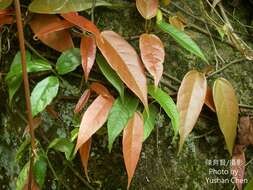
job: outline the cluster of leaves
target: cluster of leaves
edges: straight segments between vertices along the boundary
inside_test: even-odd
[[[81,65],[84,73],[84,78],[89,86],[84,92],[76,105],[74,112],[78,114],[82,111],[91,94],[95,92],[97,96],[84,112],[79,129],[72,130],[72,139],[56,139],[48,145],[48,150],[52,148],[65,153],[66,159],[71,160],[75,157],[76,152],[79,151],[86,175],[88,179],[88,161],[93,135],[107,122],[109,151],[111,151],[115,140],[123,132],[122,144],[124,161],[128,176],[128,189],[129,187],[140,156],[142,145],[154,129],[155,121],[158,111],[152,99],[160,105],[171,120],[174,136],[180,135],[179,151],[181,151],[185,140],[192,130],[196,123],[204,104],[217,113],[220,128],[225,138],[228,151],[232,155],[236,135],[238,115],[239,110],[236,96],[232,86],[225,78],[220,78],[215,81],[212,90],[208,87],[205,74],[194,70],[188,72],[183,79],[177,95],[177,105],[169,95],[158,86],[163,73],[163,65],[165,54],[163,43],[156,34],[144,33],[139,38],[140,57],[132,46],[121,36],[113,31],[104,31],[100,32],[96,25],[76,12],[92,8],[92,1],[73,0],[64,2],[57,0],[52,1],[34,0],[29,6],[29,10],[35,13],[29,23],[30,27],[34,33],[34,38],[38,38],[44,44],[62,53],[55,65],[51,64],[43,59],[39,59],[26,52],[27,69],[29,73],[48,71],[52,74],[36,84],[32,91],[31,97],[32,113],[34,117],[44,110],[53,100],[57,96],[60,84],[59,76],[68,74],[76,69]],[[203,53],[195,42],[175,24],[175,20],[170,20],[170,24],[163,20],[162,13],[158,10],[159,4],[158,0],[136,0],[136,6],[141,15],[148,21],[156,16],[156,23],[159,28],[170,35],[176,42],[191,53],[197,56],[205,62],[207,61]],[[10,70],[5,79],[9,88],[9,100],[10,104],[22,81],[22,76],[20,60],[20,53],[17,53],[11,65]],[[95,62],[104,76],[109,81],[119,94],[117,98],[101,83],[97,82],[89,83],[89,75]],[[0,2],[0,14],[0,24],[9,24],[14,22],[11,9],[6,9],[13,1],[9,0]],[[69,30],[74,27],[82,31],[80,43],[80,48],[75,48]],[[22,170],[18,179],[17,188],[22,189],[27,178],[28,162]],[[112,6],[112,4],[100,0],[96,0],[96,6]],[[145,68],[154,79],[154,84],[148,83],[145,72]],[[43,184],[43,179],[38,177],[34,171],[35,180],[40,188]],[[21,153],[27,143],[19,149]],[[46,153],[42,153],[42,158],[46,157]],[[127,86],[133,94],[126,90]],[[148,102],[148,93],[151,97]],[[34,168],[36,170],[37,159]]]

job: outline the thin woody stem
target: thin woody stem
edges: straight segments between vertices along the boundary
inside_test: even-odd
[[[33,119],[31,110],[30,93],[29,83],[27,69],[26,62],[25,43],[23,28],[21,11],[20,4],[19,0],[15,0],[16,21],[17,25],[19,42],[20,49],[21,55],[22,73],[24,85],[25,97],[26,101],[26,105],[28,121],[29,128],[31,139],[31,148],[32,148],[30,160],[29,176],[28,183],[28,190],[31,190],[32,188],[32,179],[33,177],[32,170],[35,154],[35,137],[33,127]]]

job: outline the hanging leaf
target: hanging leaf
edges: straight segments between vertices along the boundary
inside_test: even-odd
[[[57,21],[53,22],[46,26],[41,28],[36,34],[35,32],[34,38],[40,38],[44,36],[42,35],[47,35],[51,33],[57,32],[63,30],[68,29],[74,26],[74,25],[69,22],[65,20],[58,20],[57,18]]]
[[[59,85],[59,81],[57,77],[51,76],[50,76],[37,83],[31,94],[31,103],[32,115],[35,116],[46,108],[47,104],[48,106],[56,96],[58,92]]]
[[[37,185],[38,183],[38,185],[42,190],[43,185],[44,185],[47,169],[47,161],[45,157],[46,156],[40,153],[36,156],[35,162],[33,168],[33,173],[36,183]]]
[[[155,121],[158,113],[158,109],[152,104],[150,105],[149,106],[149,114],[148,114],[145,109],[143,113],[144,127],[144,137],[143,142],[148,138],[155,126]]]
[[[91,91],[93,91],[97,93],[99,95],[101,95],[105,97],[109,97],[110,99],[111,95],[107,88],[103,85],[97,82],[93,82],[90,87]]]
[[[0,10],[1,10],[5,9],[11,5],[13,0],[1,0],[0,3]]]
[[[179,30],[175,27],[174,26],[167,23],[162,20],[158,20],[157,23],[158,27],[165,32],[171,35],[177,43],[178,43],[184,48],[195,55],[202,59],[203,61],[207,62],[207,61],[204,55],[196,43],[185,33]]]
[[[127,125],[124,130],[123,135],[123,143],[122,141],[123,147],[123,153],[124,161],[128,176],[128,184],[127,189],[129,189],[130,185],[132,179],[141,153],[143,137],[144,130],[143,121],[141,114],[137,112],[135,112],[132,118],[128,121]]]
[[[70,34],[68,30],[61,30],[59,31],[53,32],[46,35],[38,36],[41,41],[48,46],[60,52],[62,52],[75,47],[74,46],[74,45]],[[54,15],[45,15],[38,14],[34,15],[30,23],[29,24],[34,34],[36,34],[42,30],[43,30],[47,29],[47,27],[55,24],[61,22],[61,20],[58,16]],[[43,0],[44,4],[47,3]]]
[[[81,63],[81,59],[80,50],[78,48],[74,48],[63,52],[59,58],[58,59],[56,65],[56,69],[59,74],[62,75],[66,74],[75,70]]]
[[[53,149],[60,152],[64,153],[67,160],[71,161],[74,157],[73,150],[74,152],[74,145],[75,147],[74,143],[69,140],[65,138],[57,138],[53,140],[49,145],[47,149],[47,153],[50,149]]]
[[[238,119],[239,108],[236,95],[234,90],[232,86],[227,80],[223,78],[220,78],[215,81],[213,88],[213,96],[216,110],[218,118],[220,128],[225,138],[226,143],[228,151],[229,151],[230,155],[232,155],[232,151],[233,149],[236,136],[237,125]]]
[[[78,13],[76,12],[69,12],[71,13],[61,14],[62,17],[71,23],[72,23],[80,28],[81,30],[90,32],[90,33],[94,34],[97,39],[100,39],[100,32],[94,23],[82,16],[78,15]]]
[[[126,125],[129,119],[133,115],[137,108],[139,103],[138,99],[132,96],[128,95],[126,95],[123,100],[123,102],[121,98],[117,98],[113,105],[109,115],[107,124],[108,132],[108,148],[110,153],[112,148],[112,147],[115,140],[120,134]]]
[[[205,100],[205,104],[214,112],[216,112],[213,98],[212,91],[210,87],[207,87],[206,95]]]
[[[178,133],[179,127],[179,113],[177,109],[176,105],[170,96],[165,92],[162,89],[158,88],[155,89],[153,86],[149,85],[148,88],[148,92],[160,105],[164,110],[169,117],[170,117],[172,124],[172,125],[174,132],[174,137],[176,137]]]
[[[180,138],[179,148],[179,152],[181,151],[185,140],[192,130],[197,121],[198,118],[204,104],[207,88],[207,83],[205,75],[195,70],[191,70],[193,71],[190,71],[185,75],[178,91],[177,98],[177,107],[179,112],[180,118],[180,126],[179,130]]]
[[[89,88],[88,90],[87,88],[87,91],[86,89],[76,105],[74,111],[75,113],[79,113],[84,107],[86,103],[87,103],[91,93]]]
[[[156,16],[157,10],[158,10],[159,2],[158,0],[136,0],[136,6],[139,12],[142,16],[142,17],[146,19],[150,19]]]
[[[89,182],[90,182],[88,175],[88,163],[90,152],[92,140],[90,137],[87,142],[83,144],[79,150],[80,155],[82,163],[86,177]]]
[[[110,66],[114,69],[121,79],[128,87],[131,90],[138,96],[144,105],[146,109],[148,109],[147,92],[147,83],[145,74],[143,66],[140,59],[138,55],[132,46],[119,35],[112,31],[103,31],[101,34],[103,41],[97,40],[97,44],[104,57],[105,57]]]
[[[88,108],[84,114],[81,122],[79,131],[76,145],[75,152],[85,143],[88,141],[88,140],[97,130],[101,128],[106,121],[109,113],[114,101],[113,97],[108,98],[103,96],[99,95]]]
[[[65,1],[59,0],[52,0],[48,1],[42,0],[34,0],[29,6],[29,11],[38,13],[53,14],[63,13],[74,12],[83,11],[89,9],[91,9],[93,5],[93,0],[85,0],[85,2],[82,0],[63,0]],[[96,0],[96,6],[111,6],[111,4],[105,1],[101,0]]]
[[[5,78],[6,83],[7,83],[9,94],[9,98],[10,104],[13,98],[13,97],[21,85],[22,83],[22,67],[20,53],[17,53],[10,67],[10,71],[7,74]],[[50,64],[42,60],[38,59],[31,59],[31,54],[28,52],[26,52],[27,71],[28,73],[46,71],[51,70],[52,68]]]
[[[115,88],[119,93],[122,100],[124,97],[124,86],[122,82],[115,71],[111,68],[103,57],[99,54],[97,54],[96,59],[96,61],[101,71],[106,78]]]
[[[236,145],[234,149],[234,150],[231,163],[231,173],[233,177],[233,182],[235,182],[238,189],[238,190],[242,190],[242,188],[244,180],[245,165],[246,163],[244,151],[244,146],[242,145]]]
[[[89,36],[83,36],[81,40],[80,50],[82,58],[82,66],[84,73],[85,79],[87,82],[89,74],[92,68],[95,61],[96,53],[96,46],[95,39],[93,37]]]
[[[145,67],[148,71],[154,78],[154,82],[156,87],[157,87],[160,80],[162,76],[163,72],[163,64],[165,56],[165,52],[164,47],[162,42],[156,35],[152,34],[143,34],[140,36],[139,43],[140,51],[142,60],[145,66]]]

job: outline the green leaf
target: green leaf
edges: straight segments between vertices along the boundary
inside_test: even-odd
[[[34,166],[33,167],[33,174],[35,177],[35,179],[40,188],[42,189],[43,185],[45,181],[46,174],[47,168],[47,162],[46,157],[42,154],[41,153],[37,155]]]
[[[19,147],[16,153],[15,158],[16,163],[18,161],[23,157],[25,150],[28,146],[29,145],[30,145],[31,140],[29,136],[27,139],[26,137],[26,139]]]
[[[170,117],[172,124],[172,125],[174,132],[174,136],[175,138],[178,133],[179,127],[179,114],[176,105],[170,96],[165,92],[161,89],[160,88],[156,88],[153,86],[149,85],[148,88],[148,92],[160,105],[164,110],[169,117]]]
[[[8,72],[6,77],[5,80],[7,84],[8,87],[9,97],[10,104],[13,98],[13,97],[19,88],[22,83],[22,73],[21,56],[19,51],[15,56],[15,57],[10,67],[10,71]],[[31,55],[27,50],[26,53],[27,71],[28,73],[37,72],[50,70],[52,69],[51,65],[43,60],[37,59],[33,59],[33,61]]]
[[[58,92],[59,84],[59,82],[58,78],[53,76],[49,76],[38,83],[33,90],[31,96],[31,102],[32,112],[33,116],[35,116],[39,113],[44,110],[47,105],[49,105],[56,96]]]
[[[185,33],[179,30],[175,27],[174,26],[167,23],[163,21],[158,21],[157,24],[160,29],[169,34],[174,38],[177,43],[178,43],[184,48],[195,55],[199,57],[206,62],[208,62],[207,61],[203,53],[195,42]]]
[[[101,71],[106,78],[115,88],[119,93],[123,101],[124,95],[124,85],[123,83],[117,74],[109,65],[102,55],[98,54],[97,53],[96,61]]]
[[[81,63],[81,58],[80,49],[76,48],[74,48],[69,50],[68,50],[62,53],[60,57],[58,59],[56,65],[56,69],[59,74],[62,75],[66,74],[75,70]]]
[[[75,144],[67,139],[65,138],[57,138],[55,139],[50,143],[48,147],[48,152],[51,148],[57,151],[63,152],[65,155],[66,159],[70,161],[71,160],[74,158],[74,155],[73,155]]]
[[[108,129],[108,144],[109,152],[111,152],[112,147],[113,143],[115,140],[120,134],[126,125],[128,121],[132,116],[138,107],[139,101],[136,97],[128,95],[125,95],[124,100],[124,102],[122,102],[122,99],[118,98],[116,100],[113,105],[111,110],[109,114],[107,125]]]
[[[48,0],[34,0],[29,6],[29,10],[32,12],[48,14],[68,13],[69,12],[77,12],[86,10],[92,8],[92,6],[93,0]],[[111,4],[105,1],[101,0],[96,0],[96,6],[111,6]]]
[[[12,4],[12,0],[0,0],[0,10],[4,9],[8,7]]]
[[[142,141],[145,141],[149,136],[154,128],[155,124],[156,117],[158,113],[158,109],[152,104],[150,105],[149,106],[149,114],[148,114],[145,109],[143,113],[144,127],[144,140]]]
[[[252,190],[253,186],[253,177],[247,184],[245,188],[243,189],[246,190]]]
[[[29,162],[27,162],[24,166],[20,172],[16,182],[16,190],[23,190],[23,188],[26,183],[26,181],[28,177],[29,166]]]
[[[222,78],[219,78],[215,80],[213,88],[213,97],[217,115],[218,117],[219,126],[224,136],[229,153],[232,155],[234,145],[236,137],[237,129],[238,116],[239,112],[239,107],[236,95],[234,90],[231,84],[226,79]]]

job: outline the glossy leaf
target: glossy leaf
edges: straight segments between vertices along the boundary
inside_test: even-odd
[[[1,10],[5,9],[11,5],[13,0],[1,0],[0,3],[0,10]]]
[[[44,36],[42,35],[48,35],[48,34],[63,30],[68,29],[74,26],[74,25],[69,22],[65,20],[57,20],[59,19],[55,20],[55,22],[53,22],[46,26],[40,29],[40,30],[35,33],[34,38],[40,38]]]
[[[103,57],[99,54],[96,57],[96,61],[101,71],[106,78],[115,88],[118,91],[121,98],[122,100],[124,97],[124,85],[120,79],[115,71],[111,68]]]
[[[180,117],[180,126],[179,130],[180,138],[179,148],[179,152],[181,151],[185,140],[190,133],[194,127],[198,119],[200,113],[204,104],[207,88],[207,83],[205,75],[195,70],[192,70],[187,73],[184,77],[179,88],[177,96],[177,106]]]
[[[237,98],[234,90],[232,86],[227,80],[223,78],[220,78],[215,81],[213,88],[213,96],[217,114],[220,128],[225,138],[226,143],[228,151],[232,156],[232,151],[233,149],[236,136],[237,125],[238,119],[239,108]]]
[[[207,87],[206,95],[205,100],[205,104],[214,112],[216,112],[214,103],[213,96],[211,88]]]
[[[90,182],[88,175],[88,163],[90,152],[92,140],[91,137],[87,142],[83,144],[79,150],[79,155],[80,153],[81,160],[84,170],[87,180]]]
[[[156,16],[157,10],[158,10],[159,2],[158,0],[136,0],[136,6],[139,12],[143,17],[143,18],[148,19],[150,19]]]
[[[162,20],[157,22],[158,27],[165,32],[171,35],[177,43],[178,43],[184,48],[195,55],[202,59],[203,61],[207,62],[207,61],[203,53],[196,43],[185,33],[179,30],[175,27],[174,26],[167,23]]]
[[[118,34],[112,31],[103,31],[101,34],[103,41],[97,41],[97,44],[104,57],[105,57],[110,66],[114,69],[121,79],[128,87],[131,90],[138,96],[144,105],[146,109],[148,109],[147,92],[147,82],[143,66],[140,59],[138,55],[132,46]]]
[[[81,30],[90,32],[91,33],[95,35],[95,37],[100,39],[100,32],[94,23],[82,16],[78,15],[78,13],[74,12],[69,12],[71,13],[61,14],[62,17],[71,23],[79,27]]]
[[[74,145],[75,147],[74,143],[69,140],[65,138],[57,138],[53,140],[49,145],[47,149],[48,152],[51,149],[53,149],[57,151],[61,152],[65,154],[66,159],[70,161],[71,160],[74,158],[74,155],[72,154],[74,150]]]
[[[87,103],[91,93],[89,88],[88,90],[87,88],[87,91],[86,89],[76,105],[74,111],[75,113],[79,113],[84,107],[86,103]]]
[[[93,1],[91,0],[85,0],[85,2],[82,0],[38,0],[34,0],[29,6],[29,11],[39,13],[53,14],[62,13],[75,12],[87,10],[92,8],[92,5]],[[105,1],[101,0],[96,0],[96,6],[111,6],[111,4]]]
[[[62,75],[66,74],[75,70],[81,63],[81,59],[80,50],[78,48],[74,48],[69,50],[68,50],[62,53],[61,55],[58,59],[56,65],[56,69],[59,74]]]
[[[128,121],[127,125],[124,130],[123,135],[123,153],[124,161],[128,176],[128,184],[127,189],[129,189],[130,185],[132,179],[141,153],[142,145],[144,130],[144,125],[142,117],[140,113],[136,112],[135,112],[131,119]]]
[[[142,60],[145,66],[145,67],[148,71],[154,78],[154,82],[156,87],[157,87],[160,80],[162,76],[163,72],[163,64],[165,56],[165,52],[164,47],[162,42],[156,35],[152,34],[143,34],[140,36],[139,43],[140,51]]]
[[[9,98],[10,104],[13,98],[13,97],[21,85],[22,83],[22,69],[20,53],[18,52],[15,57],[10,67],[10,71],[7,74],[5,78],[6,83],[7,83],[9,95]],[[34,72],[47,71],[52,69],[51,65],[44,61],[39,59],[33,59],[32,61],[31,55],[27,50],[26,54],[27,68],[27,72],[30,73]]]
[[[179,126],[179,113],[177,109],[176,105],[170,96],[165,92],[162,89],[158,88],[155,89],[153,86],[149,86],[148,88],[148,92],[160,105],[164,110],[169,117],[170,117],[172,125],[174,132],[174,137],[178,134]]]
[[[87,82],[89,74],[92,68],[95,61],[96,53],[96,43],[94,38],[90,36],[83,36],[81,40],[80,50],[82,58],[82,66],[84,73],[85,79]]]
[[[32,115],[35,116],[46,108],[47,104],[48,106],[56,96],[58,92],[59,85],[59,81],[57,77],[51,76],[50,76],[37,83],[31,94],[31,103]]]
[[[106,121],[111,108],[113,104],[114,100],[111,96],[111,98],[107,98],[100,95],[99,95],[88,108],[84,114],[81,122],[79,131],[75,150],[77,151],[83,144],[87,142],[90,137],[98,130],[101,128]]]
[[[152,104],[150,105],[149,106],[149,114],[148,114],[145,109],[143,113],[144,127],[144,137],[143,142],[147,139],[153,130],[155,126],[155,121],[158,113],[158,109]]]
[[[93,91],[99,95],[101,95],[105,97],[109,97],[110,99],[111,95],[107,88],[103,85],[97,82],[93,82],[90,87],[91,91]]]
[[[74,46],[74,45],[70,34],[68,30],[61,30],[59,31],[53,32],[46,35],[38,36],[41,41],[48,46],[60,52],[62,52],[75,47]],[[34,34],[36,34],[42,30],[48,29],[47,28],[48,26],[53,25],[56,23],[61,22],[61,20],[58,16],[54,15],[47,15],[38,14],[34,15],[30,23],[29,23],[32,30]],[[42,1],[45,2],[44,0]]]
[[[231,163],[231,172],[233,179],[233,181],[236,185],[238,189],[238,190],[242,190],[243,185],[244,181],[244,177],[245,167],[246,163],[244,150],[243,145],[236,145],[234,149],[234,150]]]
[[[129,119],[133,115],[137,108],[139,103],[139,100],[136,98],[132,96],[128,95],[126,95],[123,100],[123,102],[121,98],[117,98],[113,105],[109,115],[107,124],[108,132],[108,148],[110,153],[112,148],[112,147],[115,140],[120,134],[126,125]]]

